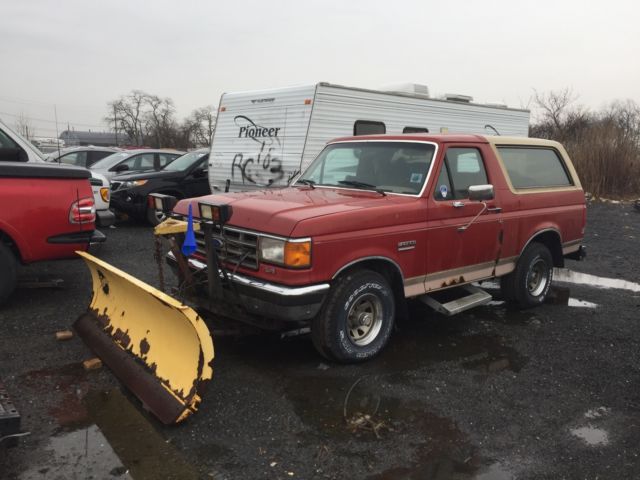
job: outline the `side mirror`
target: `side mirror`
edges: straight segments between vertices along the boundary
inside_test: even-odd
[[[196,178],[201,178],[206,177],[208,172],[207,169],[201,168],[197,168],[199,169],[194,170],[192,174],[193,177]]]
[[[129,170],[129,166],[126,164],[119,164],[112,170],[116,172],[121,172]]]
[[[494,187],[490,183],[485,185],[473,185],[468,188],[469,199],[473,201],[479,201],[492,200],[494,197]]]

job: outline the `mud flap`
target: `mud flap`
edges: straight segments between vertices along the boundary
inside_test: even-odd
[[[77,252],[85,261],[91,272],[93,284],[93,297],[89,309],[75,321],[74,327],[82,339],[109,367],[120,380],[142,401],[145,406],[165,424],[180,422],[197,410],[205,384],[212,378],[213,371],[211,366],[214,356],[213,342],[209,331],[202,318],[191,308],[128,274],[85,252]]]

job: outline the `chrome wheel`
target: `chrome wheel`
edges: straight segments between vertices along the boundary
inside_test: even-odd
[[[158,224],[162,222],[166,219],[166,215],[164,212],[157,210],[155,210],[155,218]]]
[[[378,297],[370,293],[366,293],[358,297],[352,304],[347,316],[347,327],[350,339],[355,345],[362,346],[367,345],[375,340],[381,329],[383,321],[383,310],[381,301]]]
[[[530,268],[527,277],[527,289],[531,296],[536,297],[544,292],[550,280],[550,271],[546,261],[541,258],[535,259]]]

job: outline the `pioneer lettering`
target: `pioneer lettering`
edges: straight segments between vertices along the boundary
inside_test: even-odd
[[[270,128],[254,125],[252,126],[244,126],[240,127],[239,132],[238,138],[256,138],[273,137],[277,137],[280,127],[272,127]]]

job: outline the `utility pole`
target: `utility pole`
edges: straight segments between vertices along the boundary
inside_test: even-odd
[[[118,137],[117,115],[116,112],[116,106],[114,103],[113,107],[114,117],[114,121],[115,139],[116,147],[119,146]]]
[[[58,129],[57,107],[54,103],[54,111],[56,130],[56,140],[58,155],[58,162],[60,162],[60,155],[61,157],[60,150],[60,140],[58,130]]]

